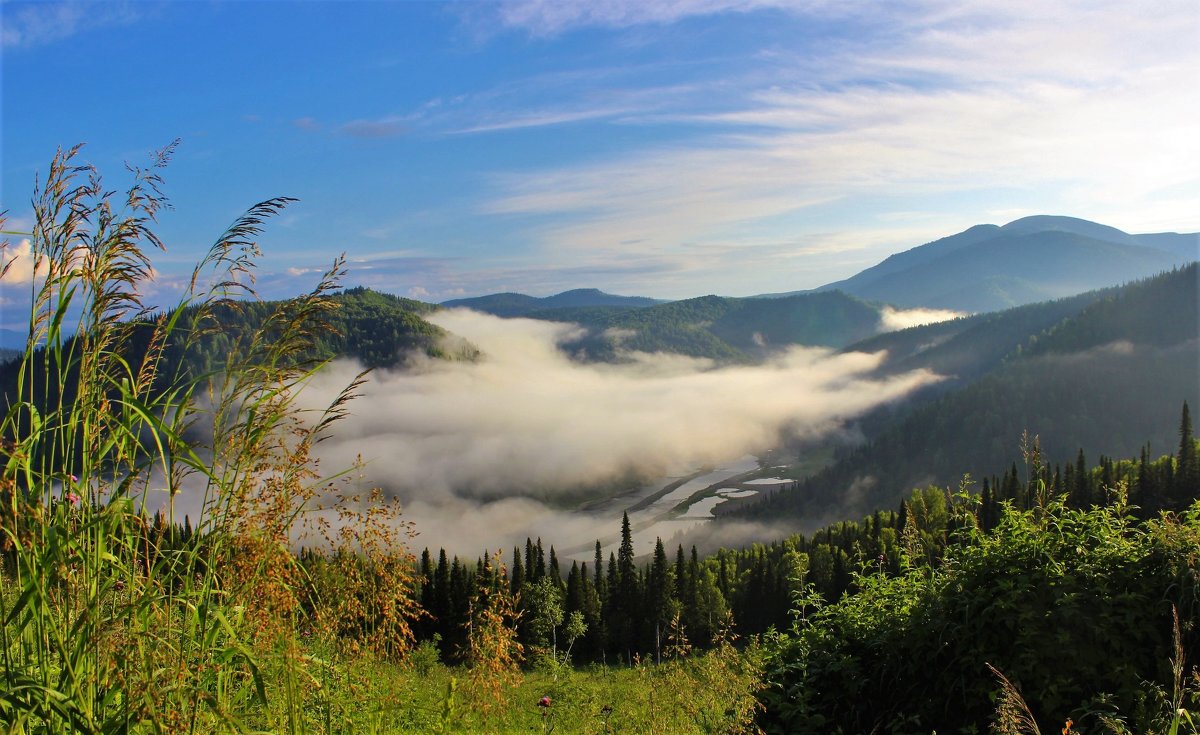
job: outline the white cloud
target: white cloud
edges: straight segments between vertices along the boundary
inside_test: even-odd
[[[557,125],[612,117],[641,111],[639,107],[627,106],[601,106],[579,109],[555,109],[527,112],[489,122],[481,122],[456,132],[464,134],[490,132]]]
[[[805,235],[807,213],[862,208],[859,231],[887,218],[884,200],[890,197],[925,198],[932,212],[950,205],[936,203],[968,192],[987,209],[1012,209],[1015,202],[1044,201],[1045,210],[1109,222],[1129,231],[1200,228],[1194,203],[1200,184],[1193,162],[1200,159],[1200,137],[1194,134],[1200,99],[1191,92],[1200,69],[1200,45],[1194,44],[1199,17],[1193,2],[1167,0],[1134,7],[1124,3],[921,3],[879,12],[896,27],[859,44],[851,31],[795,55],[773,50],[774,77],[733,100],[735,109],[677,109],[671,119],[712,126],[709,134],[604,159],[497,176],[485,213],[536,216],[531,232],[547,251],[603,252],[609,258],[652,252],[682,256],[685,246]],[[753,9],[758,3],[611,4],[524,3],[505,7],[513,21],[554,32],[580,25],[627,25],[670,22],[691,14]],[[945,215],[906,229],[928,239],[945,234]],[[713,79],[713,88],[730,89],[729,79]],[[809,5],[780,3],[802,14]]]
[[[45,261],[35,264],[35,259],[31,251],[31,242],[27,239],[23,239],[15,245],[6,244],[0,248],[0,267],[8,265],[0,279],[0,284],[8,285],[13,284],[23,284],[28,286],[35,275],[44,276],[47,272],[48,268]]]
[[[885,306],[880,312],[880,331],[893,331],[950,320],[965,316],[965,313],[951,310],[918,308],[901,310],[891,306]]]
[[[456,309],[435,315],[432,320],[483,349],[485,357],[477,363],[429,361],[403,371],[374,373],[350,408],[351,414],[319,448],[324,469],[349,467],[359,454],[366,462],[365,479],[409,500],[407,514],[434,544],[455,545],[441,535],[455,533],[476,545],[510,544],[548,519],[562,524],[586,522],[572,513],[549,510],[528,498],[512,499],[513,495],[554,498],[578,486],[610,480],[632,470],[651,477],[690,462],[716,462],[773,446],[786,431],[812,437],[836,429],[844,421],[939,378],[922,370],[882,381],[868,377],[883,355],[833,354],[826,350],[796,349],[765,365],[716,368],[708,361],[672,355],[636,355],[629,365],[586,365],[570,361],[555,345],[577,331],[574,326],[527,320],[505,320]],[[359,369],[342,363],[316,377],[303,398],[319,406]]]
[[[692,16],[728,13],[742,13],[768,8],[796,8],[818,6],[826,3],[802,2],[795,0],[672,0],[653,2],[642,0],[521,0],[499,4],[496,8],[501,22],[506,27],[523,29],[535,36],[554,35],[580,27],[597,26],[617,28],[646,24],[670,24]]]

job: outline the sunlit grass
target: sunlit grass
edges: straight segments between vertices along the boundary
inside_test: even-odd
[[[304,363],[313,330],[320,328],[342,268],[339,260],[313,292],[281,306],[231,350],[223,370],[209,375],[191,374],[180,357],[220,326],[211,317],[214,308],[249,296],[260,225],[290,201],[276,198],[255,206],[223,233],[194,272],[189,290],[175,309],[153,316],[141,300],[153,273],[149,253],[162,246],[151,227],[164,204],[158,171],[170,156],[168,147],[148,170],[133,170],[134,182],[120,199],[106,189],[94,168],[74,164],[77,149],[58,154],[35,195],[31,247],[34,274],[28,345],[11,385],[0,430],[3,570],[0,580],[0,720],[9,732],[208,732],[254,728],[305,732],[305,701],[317,689],[323,663],[309,654],[302,637],[324,637],[339,648],[400,657],[413,640],[407,622],[417,611],[411,602],[412,564],[392,507],[345,499],[338,524],[310,528],[320,539],[322,576],[310,576],[291,550],[291,534],[306,521],[316,498],[332,489],[310,459],[311,448],[340,416],[357,382],[314,416],[294,404],[297,390],[318,366]],[[173,507],[182,492],[199,499],[200,512],[185,533]]]

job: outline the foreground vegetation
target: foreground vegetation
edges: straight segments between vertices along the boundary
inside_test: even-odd
[[[178,308],[151,315],[141,301],[157,241],[150,226],[163,200],[157,170],[169,150],[118,201],[70,151],[57,157],[34,201],[33,254],[37,262],[29,345],[19,365],[0,426],[0,723],[9,733],[238,732],[343,733],[513,732],[621,733],[1034,731],[1170,733],[1197,731],[1200,646],[1200,463],[1185,404],[1178,451],[1161,459],[1050,470],[1031,446],[1025,470],[989,480],[980,494],[921,489],[899,508],[773,544],[668,560],[661,544],[648,565],[634,559],[627,525],[618,555],[565,573],[531,541],[507,569],[499,553],[467,563],[413,557],[399,509],[378,496],[352,497],[337,474],[322,475],[310,451],[341,419],[358,381],[321,411],[300,410],[295,394],[329,354],[339,262],[312,293],[287,303],[244,307],[259,227],[289,201],[277,198],[254,207],[217,240]],[[210,372],[170,358],[172,352],[209,355]],[[356,292],[346,303],[367,311],[388,307]],[[234,330],[222,327],[234,312],[249,314]]]
[[[1079,511],[1065,508],[1062,497],[1046,499],[1043,507],[1023,512],[1005,508],[990,533],[979,527],[975,498],[956,496],[948,506],[952,539],[936,563],[913,563],[929,553],[929,541],[916,531],[907,534],[901,574],[856,573],[852,592],[828,607],[816,594],[801,600],[800,617],[789,632],[772,641],[767,673],[772,685],[764,697],[769,729],[781,732],[826,732],[835,727],[853,732],[949,732],[983,728],[1007,695],[1020,693],[1032,726],[1049,732],[1071,719],[1077,732],[1178,732],[1182,724],[1195,730],[1200,678],[1194,669],[1200,638],[1200,505],[1184,513],[1137,522],[1123,502]],[[1009,712],[995,723],[1002,731],[1017,726]]]

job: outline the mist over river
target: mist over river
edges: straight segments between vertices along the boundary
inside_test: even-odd
[[[561,550],[618,535],[622,511],[632,508],[638,554],[703,519],[671,520],[663,516],[700,489],[758,469],[754,456],[780,444],[783,438],[816,439],[838,431],[863,412],[941,379],[925,369],[879,379],[873,372],[887,356],[794,346],[759,364],[718,365],[711,360],[668,354],[627,353],[617,363],[586,363],[571,359],[558,346],[579,333],[574,325],[523,319],[504,319],[465,310],[445,310],[429,319],[482,352],[481,359],[450,361],[415,357],[402,369],[372,372],[345,416],[316,450],[326,472],[363,462],[355,481],[361,487],[377,486],[400,499],[419,536],[413,543],[472,556],[539,537]],[[313,410],[327,404],[362,368],[344,359],[322,370],[301,393],[301,403]],[[567,500],[582,487],[610,486],[629,476],[659,478],[612,499],[597,498],[578,512]],[[682,484],[640,506],[643,501],[683,478]]]

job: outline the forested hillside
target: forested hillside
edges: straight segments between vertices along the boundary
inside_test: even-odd
[[[1197,300],[1197,268],[1195,264],[1119,289],[968,319],[959,324],[934,325],[864,343],[868,346],[909,345],[897,364],[985,373],[970,383],[913,406],[881,411],[868,419],[868,442],[845,452],[835,464],[791,490],[740,512],[751,517],[774,517],[780,514],[817,519],[893,504],[909,487],[927,483],[952,484],[966,466],[988,474],[1003,472],[1019,437],[1025,432],[1042,436],[1045,455],[1055,461],[1067,461],[1083,446],[1109,456],[1133,456],[1147,440],[1156,452],[1172,445],[1174,436],[1160,420],[1182,402],[1200,403],[1200,351]],[[929,337],[930,348],[917,349],[921,337]]]
[[[435,357],[472,359],[477,355],[470,345],[459,342],[453,353],[447,352],[443,339],[447,332],[422,318],[440,307],[363,288],[352,288],[329,296],[332,307],[319,322],[301,325],[311,342],[307,349],[292,356],[293,361],[315,362],[340,357],[356,358],[367,368],[395,366],[413,351]],[[190,375],[201,375],[221,370],[238,356],[249,357],[256,348],[252,339],[270,340],[289,327],[284,302],[244,300],[216,305],[210,308],[203,322],[195,322],[196,308],[186,307],[178,314],[163,314],[133,322],[130,336],[123,348],[125,357],[135,368],[141,364],[147,351],[156,320],[175,318],[180,326],[171,335],[160,359]],[[11,362],[0,368],[0,393],[11,396],[15,386],[18,363]]]
[[[616,360],[620,351],[669,352],[724,361],[754,361],[792,345],[840,347],[878,333],[881,328],[880,307],[838,292],[792,296],[778,299],[750,299],[707,296],[666,303],[639,309],[571,309],[535,311],[528,315],[534,318],[573,322],[589,328],[587,335],[562,347],[582,358],[596,360]]]
[[[885,333],[846,346],[843,351],[877,352],[882,350],[888,352],[888,359],[880,368],[881,374],[897,374],[916,369],[928,369],[948,378],[937,390],[943,390],[968,383],[999,366],[1001,362],[1034,337],[1079,314],[1088,307],[1119,290],[1114,288],[1088,292],[1067,298],[1033,304]]]
[[[335,306],[324,318],[324,323],[310,326],[313,346],[307,358],[320,360],[351,356],[370,368],[395,366],[407,353],[415,351],[434,356],[446,356],[439,341],[447,332],[422,318],[438,309],[434,305],[362,288],[352,288],[330,296]],[[206,373],[224,363],[231,349],[261,325],[280,305],[276,301],[242,301],[217,308],[202,337],[189,348],[185,359]],[[172,358],[180,359],[179,352],[172,352]]]
[[[477,297],[449,300],[441,304],[448,308],[466,308],[503,317],[526,316],[538,311],[591,307],[641,308],[660,303],[660,300],[644,297],[631,297],[609,294],[596,289],[587,288],[570,290],[548,297],[535,297],[517,293],[500,293]]]

